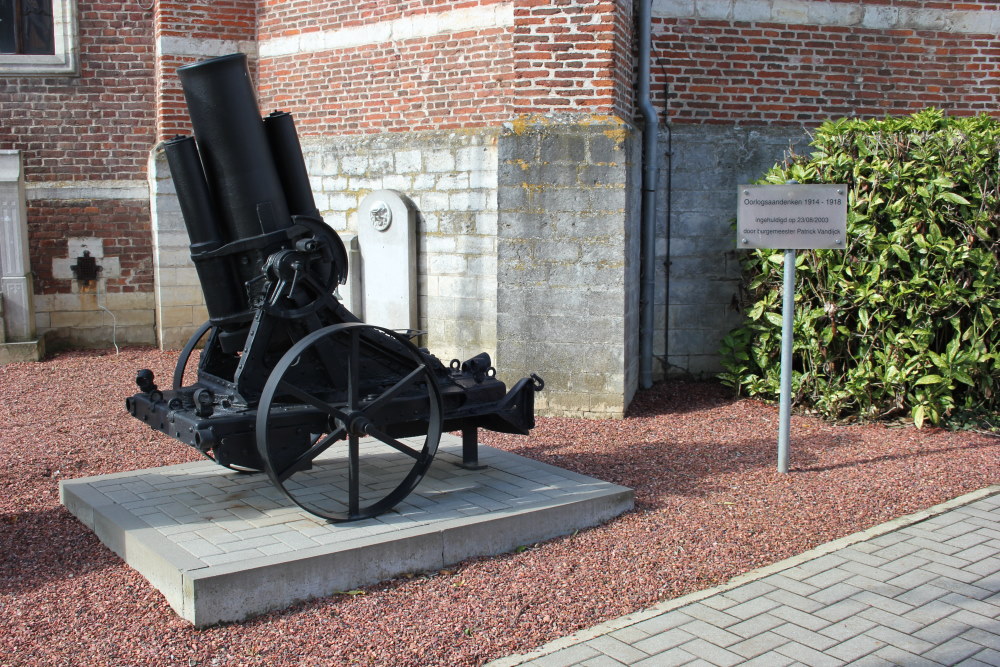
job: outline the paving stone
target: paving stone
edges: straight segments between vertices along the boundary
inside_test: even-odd
[[[866,636],[858,636],[839,643],[824,651],[827,654],[840,659],[846,662],[852,662],[870,654],[885,646],[885,642]]]
[[[601,655],[598,650],[585,644],[579,644],[561,650],[539,658],[529,663],[537,667],[570,667]]]
[[[702,603],[695,603],[684,608],[685,613],[693,618],[701,620],[720,628],[727,628],[731,625],[741,622],[741,619],[711,607]]]
[[[961,637],[956,637],[946,642],[923,652],[922,657],[932,660],[945,665],[952,665],[970,657],[980,652],[983,647],[979,644],[967,640]]]
[[[783,636],[792,641],[797,642],[810,647],[816,650],[822,651],[837,644],[837,640],[831,638],[793,623],[787,623],[772,629],[773,633]]]
[[[751,617],[744,621],[728,627],[728,630],[737,634],[742,637],[751,637],[762,632],[765,632],[786,622],[787,619],[777,617],[766,612]]]
[[[793,608],[808,613],[812,613],[824,607],[822,603],[783,589],[778,589],[766,594],[764,597],[781,605]]]
[[[627,664],[649,657],[648,653],[635,647],[607,636],[603,636],[588,641],[587,644],[592,648],[596,649],[602,653]]]
[[[646,654],[653,655],[664,652],[693,640],[695,636],[679,628],[675,628],[649,636],[644,639],[637,641],[633,645]]]
[[[654,635],[690,622],[694,619],[681,611],[672,611],[638,622],[633,626],[650,635]]]
[[[814,615],[831,623],[835,623],[854,616],[863,610],[867,608],[864,604],[856,600],[848,598],[824,607],[814,612]]]
[[[773,616],[811,631],[818,631],[828,626],[830,622],[818,616],[806,613],[794,608],[781,606],[772,609],[769,613]]]
[[[698,619],[677,629],[688,633],[695,637],[700,638],[717,646],[726,647],[741,640],[740,636],[727,631],[724,629],[713,625],[702,620]]]
[[[690,654],[707,661],[711,664],[720,667],[728,667],[740,664],[743,660],[742,656],[734,653],[703,639],[698,638],[691,641],[678,648]]]
[[[970,628],[969,624],[956,620],[957,614],[947,617],[929,625],[914,633],[913,636],[919,639],[935,644],[942,644],[953,638],[958,636]]]
[[[662,653],[658,654],[637,662],[631,663],[633,667],[673,667],[683,665],[688,665],[697,657],[679,648],[675,648]]]
[[[760,597],[753,598],[727,609],[726,613],[741,619],[747,619],[768,611],[779,606],[778,603],[772,601],[766,598]]]
[[[813,594],[810,598],[825,605],[830,605],[847,598],[850,598],[862,592],[863,589],[843,583],[835,583]],[[850,573],[845,572],[840,572],[847,578],[851,577]]]
[[[765,578],[764,581],[778,590],[784,590],[798,595],[807,597],[820,589],[802,581],[796,580],[779,573]]]
[[[728,646],[728,650],[741,656],[748,659],[757,657],[789,642],[788,638],[771,632],[765,632],[755,635],[735,644]]]
[[[811,667],[817,667],[838,666],[844,664],[842,660],[825,654],[811,647],[795,642],[791,642],[776,649],[776,652],[782,655],[795,660]]]
[[[649,634],[632,625],[609,633],[609,636],[628,644],[634,644],[639,641],[648,638]]]
[[[865,636],[884,641],[886,644],[917,655],[920,655],[934,647],[932,643],[922,640],[893,628],[882,626],[878,626],[866,632]]]
[[[630,663],[621,662],[605,655],[600,655],[580,663],[581,667],[617,667],[630,664]]]

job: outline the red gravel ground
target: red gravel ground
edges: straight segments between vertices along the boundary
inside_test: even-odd
[[[484,436],[484,441],[526,456],[636,489],[636,510],[598,528],[494,558],[466,561],[448,570],[389,581],[356,594],[316,600],[246,622],[197,631],[175,615],[158,592],[105,547],[58,503],[58,480],[197,460],[195,451],[146,428],[124,412],[124,396],[132,394],[135,369],[146,367],[169,379],[176,354],[130,348],[120,352],[71,352],[37,364],[13,364],[0,371],[0,665],[478,665],[682,594],[718,584],[742,572],[780,560],[834,539],[1000,481],[1000,440],[991,436],[926,429],[834,425],[798,416],[792,426],[792,473],[775,472],[776,407],[737,398],[711,383],[668,383],[639,394],[628,418],[619,422],[543,418],[531,438]]]

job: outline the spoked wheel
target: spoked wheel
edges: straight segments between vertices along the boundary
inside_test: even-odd
[[[270,374],[258,406],[256,428],[258,450],[271,482],[303,509],[334,522],[349,521],[373,517],[397,505],[418,485],[434,458],[442,432],[441,394],[426,356],[405,337],[393,331],[362,323],[343,323],[323,328],[304,337],[286,352]]]
[[[190,356],[199,343],[213,327],[210,321],[206,321],[190,338],[182,350],[175,367],[173,378],[173,390],[177,392],[183,385],[183,379]]]

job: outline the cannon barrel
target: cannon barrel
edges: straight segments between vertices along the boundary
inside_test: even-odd
[[[190,251],[203,291],[210,320],[217,326],[224,326],[234,318],[244,319],[249,307],[231,256],[211,256],[214,252],[223,247],[226,243],[220,224],[217,210],[204,175],[194,138],[181,136],[164,142],[164,150],[172,176],[190,241]]]
[[[272,155],[244,54],[232,54],[181,67],[177,70],[187,104],[209,187],[218,204],[219,212],[230,241],[245,239],[288,227],[292,224],[280,177]]]

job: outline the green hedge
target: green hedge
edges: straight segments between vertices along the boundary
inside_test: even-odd
[[[798,405],[831,418],[879,419],[908,415],[916,423],[970,423],[994,416],[1000,406],[1000,274],[998,270],[1000,206],[1000,122],[989,117],[949,117],[936,110],[926,110],[909,117],[868,120],[847,119],[824,123],[815,133],[810,156],[795,156],[770,170],[760,183],[847,183],[849,190],[847,250],[799,251],[797,258],[793,398]],[[723,340],[723,381],[747,394],[773,400],[779,392],[782,273],[783,255],[777,251],[752,251],[744,254],[741,298],[746,321]]]

